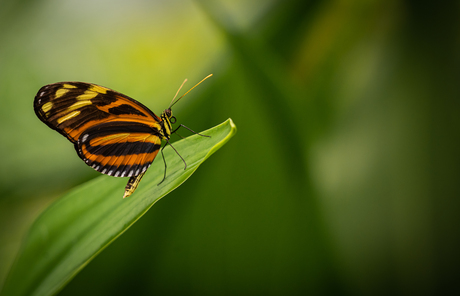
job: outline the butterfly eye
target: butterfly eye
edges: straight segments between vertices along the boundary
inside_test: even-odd
[[[170,121],[172,124],[176,123],[176,119],[173,115],[170,119]]]

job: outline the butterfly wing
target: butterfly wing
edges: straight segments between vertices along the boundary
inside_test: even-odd
[[[85,162],[85,163],[101,173],[117,177],[131,177],[144,173],[151,164],[158,153],[161,146],[161,139],[153,128],[143,123],[117,120],[103,123],[94,126],[84,131],[81,136],[75,144],[75,148],[78,154]]]
[[[144,105],[127,96],[107,88],[94,84],[79,82],[59,82],[42,87],[38,92],[34,101],[34,110],[39,119],[53,129],[58,131],[70,140],[71,142],[76,143],[82,134],[87,130],[95,126],[105,122],[120,120],[135,122],[141,122],[157,130],[161,129],[159,123],[160,119]]]

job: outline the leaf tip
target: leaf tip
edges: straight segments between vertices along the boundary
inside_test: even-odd
[[[230,118],[227,119],[227,120],[231,128],[232,132],[233,133],[231,134],[236,133],[237,129],[237,128],[232,119]]]

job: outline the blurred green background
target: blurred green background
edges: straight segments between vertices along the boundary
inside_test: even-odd
[[[178,121],[197,131],[207,129],[231,117],[239,128],[236,136],[197,171],[192,178],[161,201],[77,275],[58,295],[445,295],[459,293],[460,198],[460,86],[460,5],[458,1],[334,0],[327,1],[237,0],[218,1],[76,0],[0,0],[0,287],[31,223],[48,206],[69,189],[99,175],[80,161],[69,141],[36,119],[31,103],[40,86],[60,81],[87,81],[112,88],[138,100],[160,115],[185,77],[189,79],[186,89],[210,73],[215,74],[173,108]]]

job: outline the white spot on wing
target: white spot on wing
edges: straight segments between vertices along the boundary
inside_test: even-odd
[[[113,170],[111,170],[108,172],[108,176],[109,174],[111,176],[113,172]]]
[[[131,170],[128,175],[128,177],[131,177],[133,174],[133,170]]]
[[[118,171],[117,171],[114,176],[114,177],[118,177],[120,172]]]
[[[107,171],[107,169],[105,167],[102,172],[104,175]]]
[[[85,142],[87,139],[89,135],[88,134],[84,134],[82,138],[82,142]]]

